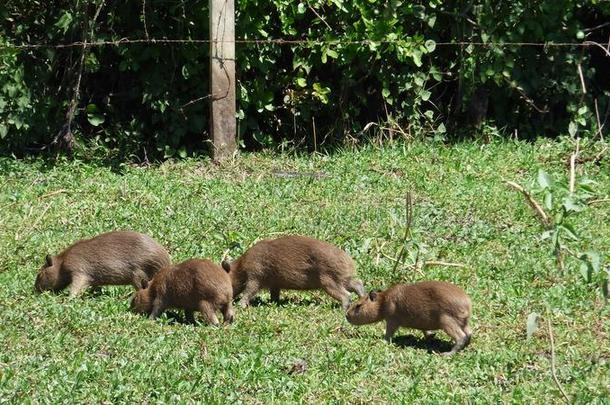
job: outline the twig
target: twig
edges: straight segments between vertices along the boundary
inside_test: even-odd
[[[68,192],[68,190],[64,189],[61,189],[50,192],[39,197],[38,198],[39,200],[53,196],[59,194]]]
[[[309,2],[307,2],[307,4],[309,8],[317,17],[319,19],[325,24],[328,29],[328,30],[332,31],[332,29],[331,27],[321,15],[311,6]]]
[[[599,199],[588,201],[587,204],[592,205],[601,203],[610,202],[610,198],[602,198],[604,199]]]
[[[589,45],[599,47],[606,55],[606,56],[610,57],[610,50],[608,50],[602,46],[603,45],[592,41],[586,41],[582,43],[584,44],[582,45]],[[609,44],[605,44],[610,48],[610,43]]]
[[[556,372],[555,359],[555,348],[554,341],[553,332],[550,319],[550,312],[551,311],[547,310],[547,323],[549,334],[550,343],[551,349],[551,368],[552,374],[554,381],[566,402],[569,403],[571,402],[570,399],[564,390],[558,379]]]
[[[29,228],[24,229],[23,232],[16,232],[15,236],[15,240],[18,241],[23,237],[20,234],[25,234],[32,231],[36,229],[36,228],[51,207],[50,203],[46,205],[46,206],[42,213],[39,215]],[[33,205],[29,213],[26,217],[26,219],[30,217],[32,213],[33,207]]]
[[[581,63],[577,64],[577,68],[581,83],[583,94],[586,94],[587,92],[585,84],[584,77],[582,70]]]
[[[405,199],[405,218],[406,216],[405,232],[401,244],[401,249],[399,254],[396,260],[392,273],[396,273],[395,272],[398,266],[401,262],[406,250],[406,243],[411,233],[412,218],[412,200],[411,193],[407,192]]]
[[[604,142],[603,134],[602,132],[602,128],[598,106],[597,98],[594,99],[594,103],[596,114],[597,126],[598,130],[598,134],[600,138],[601,141]]]
[[[466,265],[459,263],[455,263],[439,261],[425,261],[424,260],[423,267],[430,266],[444,266],[449,267],[464,268],[468,267]]]
[[[545,229],[549,229],[551,226],[551,222],[548,216],[542,207],[531,195],[531,194],[520,185],[514,182],[505,180],[505,183],[514,189],[522,193],[526,200],[526,201],[534,211],[536,215]]]
[[[143,24],[145,33],[145,37],[148,41],[150,39],[147,27],[146,14],[146,0],[143,0],[142,3],[142,10]]]
[[[317,139],[316,130],[315,119],[312,115],[313,138],[314,146],[314,152],[317,152]]]
[[[576,159],[579,153],[579,138],[577,138],[576,141],[576,145],[575,152],[571,155],[570,160],[570,177],[569,190],[570,194],[574,194],[575,184],[575,175]]]

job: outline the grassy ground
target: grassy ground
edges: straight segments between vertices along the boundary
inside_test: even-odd
[[[471,144],[451,146],[417,144],[339,152],[331,156],[243,155],[236,161],[222,166],[194,160],[145,168],[126,166],[117,171],[76,162],[50,164],[0,159],[0,401],[21,402],[29,398],[41,402],[161,401],[332,402],[521,402],[548,403],[561,396],[552,378],[548,328],[545,321],[529,342],[525,335],[526,317],[532,310],[544,314],[549,306],[555,341],[557,377],[573,401],[607,403],[610,396],[610,311],[596,290],[583,284],[576,263],[568,262],[567,275],[558,275],[546,241],[540,241],[540,228],[520,196],[502,184],[503,177],[527,184],[540,167],[564,177],[568,146],[544,141],[536,144],[501,143],[484,146]],[[55,253],[78,239],[115,229],[131,229],[148,233],[168,247],[174,261],[206,256],[218,262],[227,248],[235,258],[257,239],[288,233],[306,234],[336,243],[352,255],[367,289],[426,279],[443,279],[462,285],[474,300],[473,344],[452,359],[428,352],[416,331],[400,329],[395,345],[383,342],[383,324],[352,327],[329,297],[319,293],[285,293],[282,305],[267,304],[268,295],[261,294],[260,305],[237,311],[234,325],[220,328],[180,324],[172,314],[154,322],[128,313],[131,287],[110,287],[71,301],[66,294],[34,294],[33,281],[46,253]],[[392,272],[404,229],[403,196],[410,189],[415,197],[414,238],[426,258],[464,264],[463,268],[435,266],[419,271],[405,264]],[[610,241],[610,204],[598,204],[580,215],[574,225],[582,235],[581,247],[601,251],[607,264]],[[608,159],[599,166],[589,162],[579,166],[579,175],[585,174],[599,182],[602,196],[610,194]],[[303,373],[291,373],[292,366],[302,359],[308,366]],[[292,176],[277,172],[318,173],[318,176]],[[448,345],[447,337],[440,333],[438,346]]]

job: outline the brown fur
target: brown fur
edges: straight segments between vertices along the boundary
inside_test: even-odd
[[[389,341],[400,326],[422,330],[428,338],[434,330],[443,330],[456,341],[455,345],[448,354],[453,354],[469,344],[471,336],[471,332],[468,324],[471,314],[471,300],[463,290],[454,284],[440,281],[427,281],[406,285],[396,285],[382,292],[372,292],[361,298],[350,307],[346,315],[348,321],[353,324],[360,325],[386,320],[386,331],[385,338]]]
[[[102,234],[91,239],[78,241],[56,256],[47,255],[45,265],[40,269],[35,282],[35,289],[40,292],[47,290],[59,291],[69,286],[70,296],[76,296],[90,286],[115,285],[132,284],[136,289],[145,288],[150,280],[161,268],[170,264],[170,259],[167,250],[147,235],[135,232],[125,231],[116,231]]]
[[[131,302],[131,308],[133,312],[149,315],[149,319],[154,319],[166,309],[171,308],[184,309],[188,322],[194,322],[194,311],[200,311],[207,323],[215,325],[219,323],[216,313],[219,309],[223,314],[224,323],[231,323],[234,316],[232,306],[232,289],[229,276],[220,266],[208,260],[192,259],[180,264],[162,269],[152,280],[149,287],[138,291]]]
[[[335,246],[322,241],[303,236],[291,235],[272,240],[264,240],[257,243],[247,251],[237,260],[231,263],[223,262],[223,266],[231,277],[233,288],[234,297],[243,294],[240,303],[243,307],[248,306],[251,299],[262,289],[269,289],[273,301],[279,301],[281,289],[307,290],[316,289],[323,289],[332,297],[341,303],[346,310],[349,305],[350,299],[350,292],[354,292],[361,296],[365,294],[361,281],[354,279],[354,262],[347,253]]]

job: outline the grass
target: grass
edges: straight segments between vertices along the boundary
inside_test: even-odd
[[[585,285],[574,262],[568,261],[566,274],[557,274],[547,241],[540,241],[540,227],[521,197],[502,183],[503,178],[527,184],[540,167],[565,179],[565,163],[570,151],[566,144],[543,141],[536,143],[461,144],[452,146],[416,143],[338,152],[330,156],[244,154],[236,161],[216,167],[207,160],[190,160],[144,168],[126,165],[114,170],[76,161],[51,164],[0,158],[0,398],[1,402],[164,402],[169,401],[234,402],[474,402],[549,402],[562,398],[551,376],[549,336],[545,321],[529,341],[524,334],[527,315],[533,311],[550,316],[553,325],[558,379],[575,403],[608,403],[610,392],[610,311],[595,288]],[[64,294],[34,294],[33,281],[46,253],[56,253],[76,240],[114,229],[132,229],[149,234],[166,246],[175,261],[202,256],[218,261],[227,249],[234,258],[258,239],[285,233],[301,233],[333,242],[351,253],[367,289],[426,279],[443,279],[462,285],[473,299],[473,342],[464,352],[449,358],[430,353],[421,344],[419,332],[400,329],[396,345],[383,342],[383,324],[352,327],[329,297],[317,292],[285,292],[283,305],[268,304],[268,295],[262,293],[259,305],[236,312],[236,322],[230,327],[191,326],[175,322],[171,313],[156,322],[128,313],[131,287],[108,287],[72,301]],[[413,236],[427,258],[464,264],[464,268],[433,266],[419,272],[404,264],[392,271],[404,230],[404,195],[409,189],[415,197]],[[607,264],[610,241],[610,204],[598,204],[579,215],[575,226],[582,236],[581,247],[599,251]],[[581,163],[578,171],[598,181],[601,195],[610,195],[610,173],[607,159],[600,165]],[[303,359],[307,366],[303,373],[290,373],[292,366]],[[314,176],[285,176],[277,172],[318,173]],[[447,345],[449,339],[441,333],[437,337]]]

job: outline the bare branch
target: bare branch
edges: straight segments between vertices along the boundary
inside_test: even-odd
[[[551,370],[554,381],[562,395],[566,403],[571,403],[570,399],[564,390],[561,384],[558,379],[556,372],[555,357],[555,348],[554,341],[553,332],[550,319],[550,311],[547,310],[547,315],[546,317],[550,343],[551,349]]]
[[[537,217],[545,229],[549,229],[552,225],[549,217],[541,206],[524,187],[514,182],[505,180],[506,184],[516,190],[522,193],[526,200],[526,201],[534,211]]]

